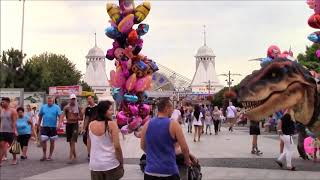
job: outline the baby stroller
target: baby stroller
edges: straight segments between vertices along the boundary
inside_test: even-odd
[[[176,155],[176,161],[179,169],[180,177],[181,180],[201,180],[202,178],[201,167],[199,163],[198,162],[194,163],[193,164],[191,167],[187,167],[184,163],[184,158],[182,154],[178,154],[180,155]],[[140,159],[140,164],[139,162],[140,168],[140,170],[144,173],[145,168],[146,164],[146,156],[147,155],[143,154]]]

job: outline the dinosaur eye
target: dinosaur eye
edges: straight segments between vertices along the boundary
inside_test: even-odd
[[[271,75],[274,79],[277,75],[276,73],[272,73]]]

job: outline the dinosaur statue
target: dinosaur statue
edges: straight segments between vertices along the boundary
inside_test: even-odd
[[[290,109],[295,120],[301,123],[311,131],[316,137],[320,137],[320,118],[319,114],[320,108],[320,95],[317,89],[317,83],[309,71],[297,62],[286,59],[279,58],[274,60],[264,67],[254,72],[241,81],[239,91],[237,92],[238,96],[238,100],[246,109],[245,113],[250,120],[258,121],[278,111],[285,109]]]

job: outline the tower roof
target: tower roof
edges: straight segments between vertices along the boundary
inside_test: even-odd
[[[212,49],[205,45],[203,45],[203,46],[199,48],[197,52],[196,57],[213,57],[215,56]]]
[[[96,46],[92,48],[91,48],[88,53],[86,57],[88,58],[89,57],[103,57],[104,59],[105,55],[103,51],[103,50]]]

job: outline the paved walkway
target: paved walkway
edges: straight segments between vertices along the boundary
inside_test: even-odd
[[[222,132],[218,136],[212,135],[205,135],[201,138],[201,142],[194,143],[192,134],[186,134],[187,139],[191,152],[199,158],[202,166],[203,179],[211,180],[218,179],[232,179],[236,180],[249,179],[262,180],[275,179],[319,179],[320,175],[320,162],[314,163],[311,161],[304,161],[298,158],[297,152],[294,153],[294,158],[293,162],[297,167],[299,171],[293,172],[283,170],[279,170],[277,166],[274,162],[274,158],[279,155],[279,141],[277,135],[270,134],[259,136],[259,148],[265,153],[261,156],[257,156],[250,153],[251,147],[251,138],[248,134],[248,128],[244,127],[236,127],[233,133],[228,132],[226,128],[222,128]],[[66,159],[68,155],[68,147],[64,137],[58,140],[54,157],[54,161],[50,162],[39,162],[41,149],[36,147],[32,144],[30,148],[29,159],[20,163],[18,166],[11,166],[7,164],[0,169],[0,180],[15,180],[19,179],[28,180],[48,180],[55,179],[60,180],[71,179],[90,179],[87,160],[86,162],[86,151],[80,139],[76,146],[80,157],[78,163],[74,165],[70,165],[66,164]],[[139,159],[142,153],[139,146],[139,139],[129,135],[121,142],[125,159],[125,175],[123,179],[130,180],[143,179],[143,175],[140,170],[138,165]]]

